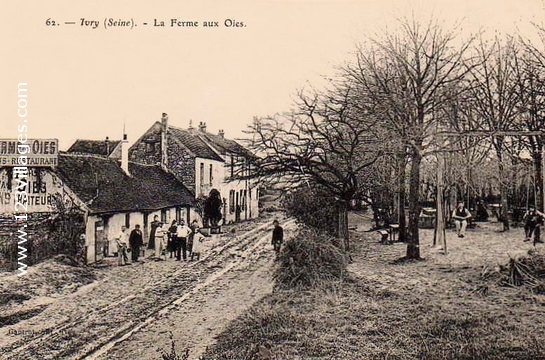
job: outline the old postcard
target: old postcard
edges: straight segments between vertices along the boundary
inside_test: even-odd
[[[118,1],[6,0],[1,12],[0,153],[0,359],[545,359],[545,252],[541,235],[545,217],[545,5],[544,1],[348,0]]]

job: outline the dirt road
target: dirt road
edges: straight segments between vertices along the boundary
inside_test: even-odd
[[[168,334],[170,330],[180,351],[189,348],[192,359],[196,359],[228,321],[235,317],[260,298],[271,291],[270,271],[273,255],[270,243],[270,220],[223,236],[217,236],[209,240],[207,255],[198,262],[153,261],[147,260],[130,266],[106,268],[101,279],[81,288],[74,293],[56,298],[38,299],[32,301],[47,301],[47,308],[37,315],[13,325],[0,328],[0,359],[159,359],[158,349],[169,350],[171,343]],[[285,227],[295,226],[290,221]]]

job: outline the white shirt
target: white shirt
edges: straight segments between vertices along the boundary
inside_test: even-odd
[[[128,241],[128,230],[124,230],[126,231],[120,231],[116,237],[116,238],[118,245],[127,245]]]
[[[187,238],[192,232],[192,231],[188,226],[184,225],[178,225],[177,230],[177,237],[182,238]]]

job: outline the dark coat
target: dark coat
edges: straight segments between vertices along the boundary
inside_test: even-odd
[[[131,231],[129,239],[129,243],[131,248],[134,248],[139,247],[143,245],[143,240],[142,231],[139,229],[135,229]]]
[[[283,241],[283,228],[279,225],[278,225],[273,229],[272,238],[272,243],[282,243]]]

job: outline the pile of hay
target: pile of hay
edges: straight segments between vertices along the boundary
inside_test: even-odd
[[[518,287],[522,286],[527,288],[537,294],[545,294],[545,253],[542,251],[534,250],[530,250],[527,256],[516,258],[511,258],[508,264],[500,267],[500,278],[499,283],[504,286],[509,286]]]
[[[278,261],[278,265],[273,276],[276,282],[276,286],[280,288],[284,288],[314,287],[322,283],[323,281],[344,279],[346,272],[346,257],[339,248],[334,245],[334,239],[328,236],[311,229],[306,228],[298,231],[296,235],[285,243],[280,253]]]

